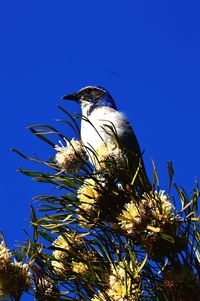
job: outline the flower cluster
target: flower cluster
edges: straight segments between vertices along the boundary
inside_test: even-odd
[[[160,194],[156,193],[152,197],[151,195],[145,194],[143,199],[139,201],[132,200],[130,203],[125,204],[124,208],[121,213],[118,217],[119,224],[122,229],[126,231],[127,234],[133,234],[138,231],[142,231],[156,227],[158,228],[163,226],[165,222],[167,222],[174,217],[173,210],[173,205],[164,193],[162,190]]]
[[[89,277],[91,276],[90,269],[91,265],[93,266],[94,270],[99,269],[99,265],[95,263],[99,262],[97,261],[97,254],[90,250],[84,247],[84,243],[83,245],[81,235],[79,236],[74,232],[70,233],[66,232],[61,236],[60,234],[57,239],[52,243],[56,248],[51,255],[55,258],[51,262],[53,269],[57,275],[62,278],[67,274],[68,275],[80,274]]]
[[[78,262],[72,261],[71,268],[72,266],[72,271],[79,274],[80,272],[80,274],[84,274],[88,272],[88,268],[87,264],[86,264],[82,262]]]
[[[140,205],[133,201],[132,201],[129,203],[125,204],[124,209],[123,209],[121,214],[118,217],[119,224],[121,228],[121,229],[125,230],[127,234],[134,234],[135,232],[136,231],[142,227],[144,218],[145,218],[145,212],[144,207],[142,203],[142,201]]]
[[[55,241],[53,242],[53,246],[57,247],[56,248],[53,252],[52,256],[56,259],[51,262],[54,269],[57,274],[61,274],[65,272],[66,268],[63,262],[65,261],[68,255],[67,251],[69,251],[72,245],[79,243],[78,237],[76,233],[72,232],[73,233],[64,233],[63,235],[59,235]]]
[[[78,218],[82,223],[83,226],[85,221],[86,221],[85,216],[87,216],[87,215],[95,212],[101,199],[102,193],[98,184],[92,179],[86,179],[83,184],[78,190],[77,192],[77,196],[80,202],[77,212],[78,212]]]
[[[199,245],[200,245],[198,208],[199,188],[197,182],[192,198],[181,188],[175,185],[176,193],[180,200],[181,207],[179,213],[175,210],[170,197],[162,191],[156,192],[159,186],[155,165],[153,163],[153,184],[149,183],[140,152],[134,156],[134,147],[126,149],[111,122],[99,128],[99,144],[94,147],[86,145],[74,138],[70,140],[63,137],[58,130],[51,126],[39,125],[29,127],[37,137],[53,146],[54,158],[50,155],[49,160],[41,161],[38,157],[30,158],[17,151],[21,156],[33,162],[42,163],[46,168],[38,171],[19,169],[22,173],[33,177],[35,181],[52,185],[57,189],[50,194],[42,194],[36,197],[40,204],[38,210],[31,209],[31,226],[33,230],[33,238],[28,237],[27,242],[22,244],[20,250],[16,252],[15,258],[21,258],[20,261],[13,260],[13,256],[6,246],[4,241],[0,241],[0,299],[7,298],[17,301],[21,299],[22,293],[32,289],[35,299],[39,301],[77,300],[106,301],[173,300],[186,301],[199,300],[200,292]],[[173,169],[170,162],[168,166],[169,178],[169,192],[172,197]],[[70,116],[65,110],[60,107],[67,115],[75,132],[79,132],[76,117]],[[46,135],[52,133],[63,140],[56,145]],[[24,264],[23,257],[30,260],[28,264]],[[87,120],[86,116],[80,116],[83,122]],[[102,139],[106,137],[107,143]]]
[[[116,143],[102,143],[102,145],[96,150],[95,155],[94,157],[93,155],[93,163],[96,169],[100,172],[111,172],[113,168],[114,169],[125,168],[127,165],[127,160],[126,156]]]
[[[123,300],[123,298],[126,298],[128,300],[130,300],[131,295],[131,278],[130,276],[125,269],[124,263],[123,262],[119,262],[117,266],[112,265],[112,270],[111,275],[109,278],[109,284],[108,295],[115,300]]]
[[[0,246],[0,271],[4,269],[5,269],[5,268],[9,263],[10,265],[11,255],[8,248],[6,247],[5,242],[6,241],[2,240]]]
[[[0,245],[0,297],[4,298],[5,297],[10,296],[17,300],[20,297],[23,292],[28,291],[31,285],[31,275],[30,271],[29,266],[28,264],[24,264],[15,260],[15,258],[13,262],[11,260],[11,254],[7,248],[4,241],[2,241]]]
[[[60,141],[61,146],[57,145],[56,144],[55,149],[57,152],[55,156],[55,160],[56,160],[58,166],[65,171],[71,173],[75,172],[81,168],[84,164],[87,159],[87,155],[83,146],[81,142],[73,138],[71,141],[67,141],[64,137],[64,140],[66,144],[66,146],[62,145]]]
[[[81,203],[82,203],[81,205],[83,208],[84,210],[84,204],[93,204],[98,202],[101,196],[101,194],[99,190],[98,184],[92,179],[85,179],[83,185],[78,189],[77,194],[77,196]]]
[[[111,267],[111,271],[110,275],[108,279],[108,287],[104,293],[105,294],[103,294],[99,292],[99,294],[94,296],[91,301],[95,301],[100,300],[105,301],[108,299],[103,295],[107,295],[111,300],[120,301],[131,301],[138,300],[138,297],[140,293],[139,286],[140,276],[134,277],[133,274],[133,269],[132,264],[130,264],[126,261],[122,262],[118,262],[117,264],[113,264]]]

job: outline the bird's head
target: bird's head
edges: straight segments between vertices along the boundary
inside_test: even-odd
[[[88,86],[83,88],[77,92],[67,95],[63,96],[62,99],[67,100],[72,100],[80,103],[82,110],[82,111],[84,115],[88,115],[91,113],[94,108],[104,106],[110,107],[116,110],[116,106],[114,101],[112,97],[107,90],[101,87],[97,86]]]

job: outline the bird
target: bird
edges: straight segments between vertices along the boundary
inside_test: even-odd
[[[81,129],[80,131],[82,143],[90,154],[89,156],[91,159],[93,152],[98,150],[101,147],[102,143],[111,144],[116,144],[116,140],[121,149],[123,149],[126,155],[128,164],[127,167],[127,172],[131,177],[132,181],[134,177],[134,184],[141,190],[146,192],[150,190],[151,188],[142,157],[142,153],[137,139],[132,127],[124,113],[118,111],[115,101],[109,92],[104,88],[100,86],[87,86],[74,93],[66,95],[61,98],[64,100],[71,100],[80,104],[82,112],[81,125]],[[123,174],[122,178],[124,178]]]

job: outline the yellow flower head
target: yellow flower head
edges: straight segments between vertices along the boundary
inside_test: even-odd
[[[12,263],[12,264],[14,268],[14,270],[18,271],[19,277],[19,281],[20,283],[24,283],[24,292],[25,290],[27,291],[31,285],[31,274],[30,270],[29,265],[25,263],[19,262],[14,259],[14,263]]]
[[[84,165],[84,161],[87,160],[87,156],[84,148],[81,142],[73,138],[69,143],[65,138],[66,146],[65,145],[64,147],[60,141],[61,146],[56,145],[55,148],[57,152],[55,156],[55,160],[56,160],[58,166],[68,172],[73,172],[78,170]]]
[[[51,264],[54,270],[57,274],[63,274],[66,270],[66,269],[63,263],[57,260],[53,260],[52,259]]]
[[[10,262],[10,253],[8,248],[6,247],[5,242],[3,239],[0,245],[0,270],[5,268]]]
[[[169,219],[173,214],[173,209],[174,209],[173,205],[166,195],[165,195],[163,190],[159,191],[159,193],[156,191],[155,190],[154,196],[145,195],[146,200],[146,204],[151,212],[152,216],[153,216],[157,219],[162,220]]]
[[[52,254],[53,256],[56,260],[52,260],[52,265],[54,268],[56,272],[60,273],[64,271],[65,269],[65,268],[62,262],[67,256],[67,252],[70,248],[72,244],[73,247],[74,243],[78,243],[78,239],[76,233],[65,233],[65,235],[64,236],[60,235],[57,238],[52,244],[56,247],[60,249],[56,250],[54,250]]]
[[[113,265],[111,269],[111,273],[112,273],[109,278],[109,288],[107,292],[107,293],[109,296],[110,297],[117,301],[126,300],[132,300],[134,299],[129,299],[131,296],[131,288],[132,282],[130,277],[128,273],[126,272],[125,267],[123,262],[119,262],[116,266]]]
[[[133,234],[135,230],[136,227],[142,223],[142,215],[144,214],[142,206],[139,207],[134,201],[130,201],[132,202],[126,204],[125,207],[125,208],[119,216],[118,218],[119,224],[121,227],[121,228],[127,232],[127,234]]]
[[[101,192],[98,187],[96,182],[92,179],[86,179],[83,184],[78,190],[77,192],[77,196],[80,202],[78,210],[77,209],[78,214],[78,218],[81,223],[80,225],[83,227],[87,226],[88,214],[92,213],[97,212],[97,206],[100,200],[101,196]]]
[[[84,185],[80,187],[77,192],[77,195],[78,199],[84,204],[81,204],[81,206],[85,204],[93,205],[96,202],[98,202],[101,196],[101,194],[99,190],[98,189],[96,182],[92,179],[86,179],[83,184]]]
[[[19,292],[25,292],[29,290],[31,285],[31,275],[28,264],[24,264],[21,262],[19,262],[14,259],[13,263],[10,262],[7,266],[5,270],[1,270],[0,273],[0,297],[11,296],[15,297],[14,298],[18,296]]]
[[[124,153],[116,144],[117,143],[106,143],[108,144],[103,143],[102,144],[96,151],[96,156],[93,157],[93,163],[95,167],[98,171],[103,172],[107,171],[109,168],[109,164],[112,169],[112,165],[113,163],[115,167],[119,167],[124,168],[127,166],[127,159]]]
[[[88,267],[85,263],[81,262],[74,262],[73,260],[72,265],[72,271],[76,273],[82,273],[84,274],[88,272]]]
[[[140,292],[139,285],[139,281],[140,277],[138,274],[134,281],[132,280],[134,280],[126,270],[126,266],[130,272],[133,268],[133,264],[126,261],[122,262],[119,262],[116,264],[111,266],[111,273],[108,279],[108,287],[105,291],[105,293],[111,300],[118,301],[131,301],[138,300],[138,296]],[[98,294],[95,294],[91,300],[92,301],[105,301],[107,300],[101,292],[98,292]]]
[[[53,251],[53,256],[57,259],[59,260],[65,258],[65,251],[69,249],[69,245],[66,238],[65,238],[61,235],[59,235],[57,239],[52,243],[54,246],[59,248],[60,249],[64,249],[62,250],[57,250]]]

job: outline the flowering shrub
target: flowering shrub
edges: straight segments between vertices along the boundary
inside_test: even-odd
[[[47,172],[37,171],[18,170],[24,174],[32,177],[36,181],[52,184],[58,188],[55,194],[37,196],[39,216],[32,207],[31,216],[31,226],[33,230],[33,239],[28,238],[19,251],[10,252],[3,239],[0,245],[0,297],[10,296],[14,300],[20,300],[22,293],[30,290],[36,300],[129,301],[135,300],[182,301],[188,301],[199,300],[200,288],[200,255],[199,251],[200,237],[198,210],[197,206],[199,197],[198,185],[194,188],[193,195],[189,198],[183,189],[173,183],[173,169],[170,162],[168,166],[170,184],[167,193],[160,191],[157,182],[157,173],[154,165],[154,180],[151,189],[144,182],[142,186],[137,186],[143,181],[137,181],[138,176],[142,178],[143,167],[138,166],[134,175],[127,167],[125,152],[116,145],[103,143],[96,153],[91,150],[88,157],[88,149],[79,140],[73,139],[69,140],[55,128],[48,126],[29,127],[34,134],[50,146],[46,161],[28,157],[15,150],[23,158],[40,163],[48,168]],[[57,135],[64,142],[52,142],[47,136],[50,132]],[[78,129],[76,118],[71,116],[72,128]],[[18,254],[27,260],[16,261]]]

